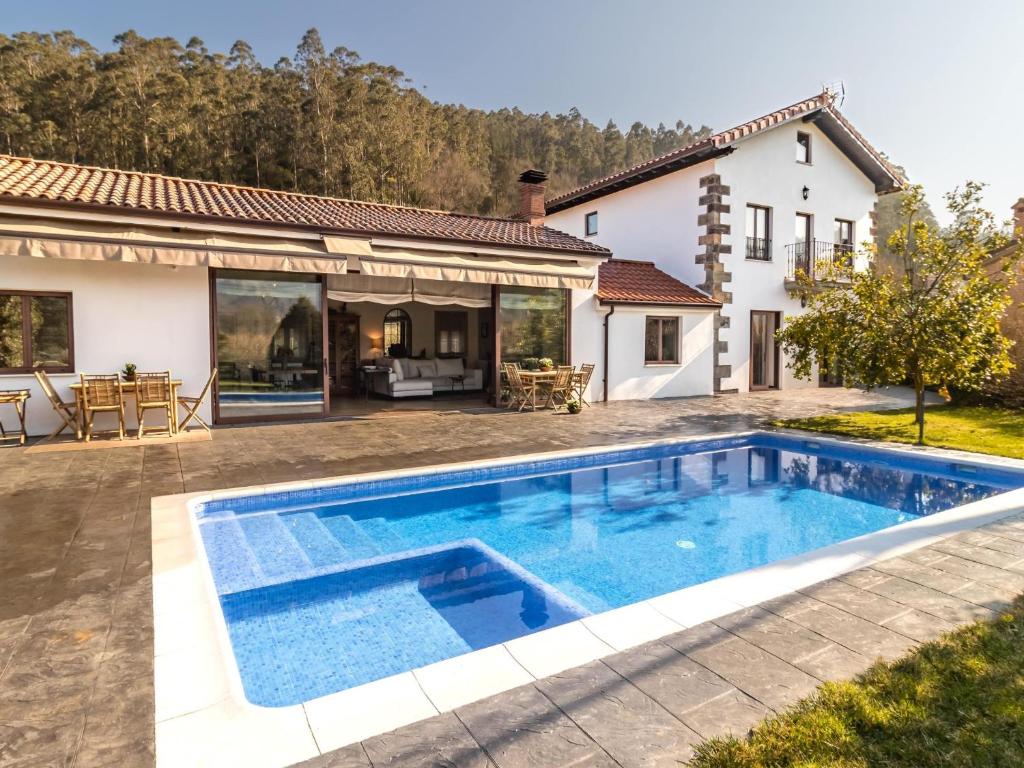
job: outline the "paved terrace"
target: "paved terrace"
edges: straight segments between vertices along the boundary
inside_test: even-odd
[[[866,394],[843,390],[810,390],[596,406],[575,417],[547,412],[517,414],[489,409],[420,411],[338,421],[216,430],[211,442],[28,455],[22,448],[0,448],[0,766],[148,766],[153,764],[154,703],[149,502],[153,496],[551,450],[755,428],[769,418],[907,405],[906,391]],[[457,766],[677,765],[701,738],[726,731],[742,733],[762,716],[811,692],[820,680],[853,675],[877,656],[893,657],[957,623],[990,616],[1024,586],[1024,523],[1014,521],[965,535],[814,588],[541,681],[319,758],[311,766]]]

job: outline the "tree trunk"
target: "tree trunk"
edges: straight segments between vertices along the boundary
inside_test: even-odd
[[[925,391],[923,381],[919,378],[915,378],[915,422],[918,428],[918,432],[917,445],[924,445],[925,418]]]

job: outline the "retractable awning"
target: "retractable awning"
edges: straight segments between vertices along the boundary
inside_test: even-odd
[[[63,259],[210,267],[251,270],[283,271],[325,274],[344,274],[348,267],[347,253],[360,251],[358,243],[333,243],[340,253],[330,251],[321,240],[285,240],[193,231],[121,226],[79,221],[65,223],[14,216],[0,216],[0,255]]]
[[[416,302],[436,306],[455,305],[474,308],[489,307],[490,303],[490,285],[404,278],[380,277],[347,273],[349,274],[328,277],[328,298],[344,302],[368,302],[390,305],[408,302]]]
[[[415,251],[374,247],[370,258],[360,258],[360,271],[368,275],[382,277],[413,278],[427,280],[537,287],[590,289],[593,285],[597,267],[566,259],[532,259],[442,251]]]

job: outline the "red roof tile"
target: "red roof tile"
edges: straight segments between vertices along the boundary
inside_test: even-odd
[[[0,155],[0,200],[11,198],[43,202],[76,204],[180,215],[192,215],[245,222],[302,226],[333,232],[431,239],[551,251],[564,251],[597,256],[609,256],[610,250],[545,226],[532,226],[523,220],[489,217],[323,197],[157,175]]]
[[[549,214],[634,184],[645,181],[719,154],[737,141],[794,119],[819,111],[836,122],[877,166],[879,170],[897,186],[903,183],[903,177],[841,114],[835,106],[835,94],[827,90],[817,95],[662,155],[645,162],[598,179],[546,202],[546,209]]]
[[[600,301],[610,303],[718,307],[722,305],[706,294],[680,281],[657,268],[652,262],[613,259],[600,264],[597,295]]]

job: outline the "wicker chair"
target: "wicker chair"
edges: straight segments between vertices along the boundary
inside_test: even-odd
[[[509,403],[508,408],[512,408],[517,406],[520,412],[528,405],[534,402],[536,388],[534,384],[526,384],[520,374],[518,366],[513,363],[504,363],[503,365],[509,384]]]
[[[135,402],[138,425],[138,432],[137,436],[140,440],[145,434],[144,417],[147,411],[160,410],[165,413],[167,421],[167,428],[151,427],[150,431],[156,431],[171,437],[175,432],[177,415],[174,411],[174,402],[170,371],[154,373],[136,373],[134,378],[135,390]]]
[[[214,383],[218,379],[219,373],[217,368],[212,369],[209,377],[206,383],[198,397],[182,396],[177,396],[178,404],[185,410],[186,414],[177,427],[179,433],[186,431],[186,428],[190,421],[197,421],[201,427],[210,433],[211,429],[198,413],[200,407],[206,399]]]
[[[556,408],[560,405],[564,405],[572,396],[575,370],[573,366],[557,366],[555,378],[544,389],[545,399],[544,408]]]
[[[111,375],[92,375],[80,374],[82,405],[82,413],[85,423],[84,431],[86,442],[90,441],[93,435],[93,422],[95,414],[99,412],[112,412],[117,414],[118,420],[118,428],[117,432],[119,439],[123,440],[125,433],[125,418],[123,393],[119,376],[115,374]],[[107,434],[115,434],[112,430]]]
[[[580,369],[574,376],[574,383],[573,390],[580,403],[589,407],[590,403],[584,399],[584,394],[595,369],[595,364],[582,364]]]
[[[66,429],[70,429],[75,433],[76,439],[82,439],[82,428],[79,420],[78,405],[77,401],[64,401],[57,393],[55,388],[47,375],[44,371],[36,370],[34,374],[42,390],[47,397],[58,416],[61,420],[61,424],[49,435],[45,439],[50,439],[56,436]]]

